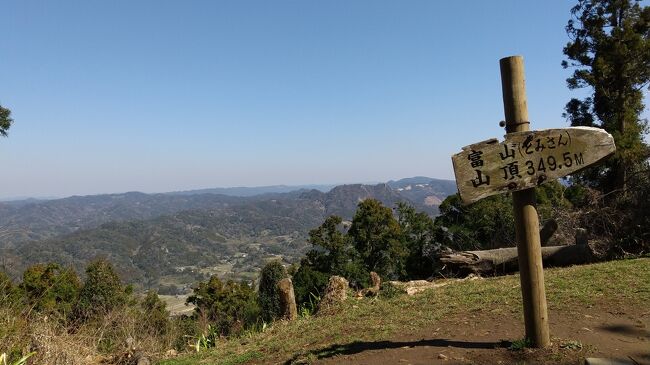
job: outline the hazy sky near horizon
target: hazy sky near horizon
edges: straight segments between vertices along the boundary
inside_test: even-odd
[[[0,198],[19,196],[61,196],[131,191],[158,192],[212,187],[381,181],[419,175],[453,179],[450,156],[465,145],[505,134],[497,124],[503,117],[498,59],[512,55],[523,55],[525,59],[530,118],[534,129],[568,126],[561,114],[565,103],[576,93],[568,90],[564,81],[570,72],[561,68],[562,49],[568,40],[564,29],[575,1],[317,1],[42,1],[4,0],[0,28],[3,40],[0,50],[0,104],[11,109],[15,122],[7,138],[0,139]]]

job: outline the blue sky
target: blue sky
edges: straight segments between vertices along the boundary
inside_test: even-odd
[[[60,196],[131,191],[157,192],[211,187],[382,181],[418,175],[453,179],[450,156],[465,145],[504,134],[497,124],[503,117],[498,60],[516,53],[525,57],[530,118],[536,129],[568,126],[560,114],[573,93],[564,86],[568,71],[561,69],[562,49],[568,40],[564,30],[573,1],[259,1],[39,1],[9,0],[2,4],[0,63],[0,104],[12,110],[15,121],[8,138],[0,140],[0,198],[19,196]]]

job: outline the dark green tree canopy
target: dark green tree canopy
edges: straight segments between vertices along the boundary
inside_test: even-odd
[[[440,214],[435,221],[438,230],[435,231],[437,242],[454,250],[472,250],[491,249],[516,245],[515,234],[512,196],[508,194],[494,195],[469,205],[463,205],[457,193],[446,198],[440,206]],[[565,196],[565,187],[557,181],[549,181],[536,188],[535,192],[538,212],[542,222],[551,218],[557,218],[557,209],[567,209],[571,207],[571,203]],[[446,234],[440,234],[443,226]]]
[[[144,312],[147,330],[153,335],[164,335],[169,329],[170,324],[169,319],[169,312],[167,311],[165,302],[160,298],[155,290],[149,290],[140,304],[141,308]]]
[[[377,199],[366,199],[359,204],[348,233],[352,240],[357,251],[368,270],[377,272],[381,277],[393,280],[405,276],[405,260],[408,253],[404,247],[401,235],[401,228],[391,209],[382,205]]]
[[[203,316],[215,326],[221,335],[237,334],[255,322],[259,314],[259,309],[255,292],[246,282],[239,283],[229,280],[225,283],[216,276],[212,276],[207,282],[201,282],[193,288],[193,294],[187,299],[187,303],[196,304],[196,312],[198,316]]]
[[[0,105],[0,136],[7,136],[7,132],[13,122],[13,120],[11,117],[11,112],[9,109],[5,108]]]
[[[406,260],[406,270],[408,278],[416,278],[421,279],[429,277],[432,273],[434,262],[433,253],[440,247],[436,239],[438,230],[433,221],[425,212],[417,212],[414,207],[404,203],[399,203],[397,208],[398,214],[398,222],[400,226],[404,245],[408,252],[408,256]]]
[[[258,298],[262,313],[263,320],[269,322],[281,317],[280,296],[277,283],[288,276],[285,267],[278,261],[271,261],[263,267],[260,276],[259,293]]]
[[[342,233],[342,218],[337,216],[331,216],[326,219],[322,225],[314,229],[309,232],[309,241],[315,248],[307,253],[307,260],[318,270],[344,276],[348,274],[348,267],[351,261],[357,256],[349,237]]]
[[[308,303],[310,298],[321,296],[331,274],[345,277],[354,287],[361,287],[368,283],[369,273],[354,246],[351,237],[343,232],[342,218],[337,216],[330,216],[318,227],[309,232],[309,242],[314,246],[301,261],[300,267],[293,277],[294,289],[297,303]]]
[[[567,103],[564,114],[570,121],[573,126],[594,126],[603,128],[614,136],[617,148],[616,156],[606,164],[580,176],[583,181],[607,192],[625,187],[628,175],[638,169],[648,158],[648,146],[644,143],[643,136],[647,129],[647,121],[639,119],[644,107],[642,90],[650,83],[650,7],[642,7],[638,1],[628,0],[580,0],[572,10],[572,17],[565,29],[572,40],[564,47],[564,53],[568,59],[562,62],[563,68],[573,68],[573,74],[567,80],[568,88],[591,88],[591,96],[581,99],[573,99]]]
[[[81,285],[76,273],[72,268],[63,268],[59,265],[54,263],[48,264],[36,264],[26,269],[23,274],[23,279],[20,287],[26,300],[35,310],[53,314],[56,312],[64,318],[70,313],[77,299]]]
[[[124,287],[113,267],[111,263],[105,260],[100,259],[92,262],[86,268],[86,278],[81,289],[77,306],[77,317],[83,320],[96,316],[105,314],[115,308],[126,304],[128,293],[128,288]]]

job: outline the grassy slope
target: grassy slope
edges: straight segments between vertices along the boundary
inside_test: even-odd
[[[429,327],[439,319],[445,316],[484,310],[518,313],[522,311],[518,275],[462,282],[426,292],[412,297],[404,295],[389,299],[361,300],[348,300],[339,314],[332,316],[303,318],[291,323],[277,323],[264,332],[222,342],[214,350],[162,362],[167,365],[196,364],[243,364],[255,359],[259,362],[280,363],[292,358],[323,355],[323,349],[335,344],[385,339],[392,335],[407,332],[414,332]],[[584,266],[546,270],[547,301],[551,309],[570,309],[574,304],[588,305],[604,301],[612,304],[645,305],[650,301],[650,258],[616,261]]]

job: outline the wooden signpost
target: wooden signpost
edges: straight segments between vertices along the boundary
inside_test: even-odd
[[[495,139],[493,139],[464,147],[462,151],[452,157],[457,184],[463,203],[468,204],[492,195],[532,188],[544,182],[568,175],[600,161],[613,153],[615,149],[613,137],[603,129],[590,127],[573,127],[575,128],[555,129],[509,133],[501,144]]]
[[[530,131],[525,88],[523,58],[519,56],[500,59],[503,98],[507,136],[503,142],[492,139],[464,147],[461,152],[452,157],[457,185],[462,200],[466,205],[495,194],[512,192],[521,287],[523,300],[526,337],[537,347],[547,347],[550,343],[547,308],[544,284],[538,217],[536,209],[534,187],[543,183],[575,172],[602,160],[615,152],[614,138],[602,129],[584,127]]]

